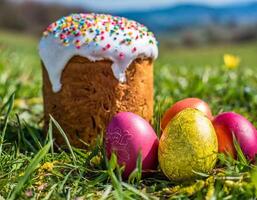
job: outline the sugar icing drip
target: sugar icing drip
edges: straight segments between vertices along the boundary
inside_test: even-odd
[[[122,17],[100,14],[73,14],[69,16],[64,17],[53,23],[46,29],[39,44],[39,53],[49,75],[53,91],[56,92],[60,91],[62,86],[60,81],[61,79],[62,72],[68,62],[73,56],[77,55],[85,57],[92,61],[97,61],[105,59],[109,59],[113,62],[112,69],[115,77],[122,83],[126,82],[126,77],[125,72],[129,65],[137,58],[148,58],[157,59],[158,53],[157,42],[152,32],[149,32],[145,26],[134,21]]]

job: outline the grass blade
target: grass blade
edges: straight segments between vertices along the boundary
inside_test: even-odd
[[[24,131],[23,131],[21,123],[18,115],[16,115],[18,126],[19,127],[18,138],[20,140],[19,142],[19,146],[18,146],[20,149],[23,141],[23,146],[22,146],[23,148],[27,146],[27,148],[28,146],[30,150],[34,152],[37,152],[36,148],[30,143],[31,142],[27,140],[24,134]]]
[[[52,120],[49,120],[49,123],[47,135],[45,142],[48,142],[49,141],[51,145],[51,153],[53,156],[54,152],[54,148],[53,144],[54,146],[53,141],[54,143],[53,137],[53,133]]]
[[[111,179],[111,180],[113,187],[115,190],[117,194],[117,198],[119,198],[123,199],[123,192],[122,188],[121,183],[115,175],[114,171],[115,169],[118,165],[117,161],[117,157],[116,157],[115,153],[112,153],[110,160],[108,164],[108,173]]]
[[[50,199],[51,196],[57,186],[57,184],[54,184],[50,189],[50,191],[48,193],[42,200],[46,200]]]
[[[41,143],[38,138],[33,132],[29,126],[25,121],[24,123],[25,127],[27,130],[27,131],[33,140],[37,148],[37,149],[41,149],[42,147]]]
[[[135,184],[136,181],[137,185],[141,179],[142,175],[142,155],[141,150],[138,155],[136,166],[136,167],[130,175],[128,181],[130,183]]]
[[[60,133],[63,137],[67,145],[69,150],[70,150],[73,160],[75,167],[76,165],[76,158],[72,148],[68,139],[64,131],[56,120],[50,115],[50,120],[52,120],[52,121],[56,127],[59,131]]]
[[[244,164],[246,166],[250,165],[249,164],[244,154],[243,153],[241,148],[234,134],[233,135],[233,143],[235,148],[237,152],[238,160]]]
[[[10,113],[13,107],[14,97],[15,99],[15,93],[13,93],[8,100],[6,105],[8,106],[7,112],[4,119],[4,124],[3,129],[0,136],[0,156],[2,153],[3,144],[6,132],[8,122]]]
[[[19,117],[18,114],[15,114],[18,125],[17,127],[18,131],[17,129],[18,135],[18,139],[17,144],[18,142],[17,147],[17,155],[20,153],[21,139],[22,130]]]
[[[65,177],[60,186],[59,185],[59,189],[58,189],[60,192],[64,190],[64,186],[68,179],[71,174],[74,170],[71,170]]]
[[[149,200],[149,197],[147,195],[140,191],[128,184],[124,182],[122,182],[122,186],[123,186],[130,191],[141,197],[141,198],[145,200]]]
[[[112,185],[108,185],[105,190],[100,200],[104,200],[108,199],[109,194],[110,194],[112,189]]]
[[[24,173],[24,176],[21,177],[13,191],[10,198],[8,199],[12,200],[15,200],[17,195],[22,189],[24,185],[29,178],[29,177],[35,170],[40,162],[45,156],[48,152],[50,148],[50,143],[49,143],[43,147],[35,156],[30,163],[26,169]]]
[[[4,102],[4,104],[1,108],[0,113],[2,113],[6,107],[10,107],[8,106],[11,100],[12,101],[14,102],[15,93],[12,93],[10,97],[9,98],[5,104]]]

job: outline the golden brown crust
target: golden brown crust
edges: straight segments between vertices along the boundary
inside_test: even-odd
[[[73,146],[80,147],[85,146],[78,138],[87,143],[92,144],[101,132],[105,132],[105,128],[110,121],[113,115],[121,111],[129,111],[140,115],[148,121],[152,120],[153,110],[153,63],[151,59],[136,59],[129,67],[126,72],[127,82],[122,85],[114,76],[111,67],[112,62],[107,60],[92,62],[85,58],[78,56],[74,56],[68,63],[63,71],[61,80],[62,88],[58,93],[54,93],[47,72],[43,65],[43,90],[44,102],[45,124],[46,131],[49,120],[50,113],[59,123],[64,130],[70,141]],[[54,129],[54,135],[56,142],[60,145],[64,144],[64,140],[58,131]]]

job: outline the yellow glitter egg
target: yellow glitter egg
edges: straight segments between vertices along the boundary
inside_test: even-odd
[[[164,130],[159,143],[159,147],[158,154],[160,166],[163,172],[170,180],[177,181],[181,181],[193,179],[198,175],[195,172],[209,173],[214,167],[216,163],[217,158],[218,146],[217,137],[213,126],[210,120],[201,112],[195,109],[189,108],[183,110],[179,113],[172,119]]]

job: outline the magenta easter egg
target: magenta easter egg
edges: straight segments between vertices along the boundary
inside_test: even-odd
[[[236,152],[233,143],[233,139],[232,134],[234,134],[236,139],[238,142],[245,156],[250,160],[254,160],[255,156],[256,153],[257,155],[257,133],[255,128],[247,119],[240,115],[236,113],[232,112],[226,112],[220,114],[213,119],[213,124],[217,135],[219,146],[219,151],[224,153],[227,152],[234,156],[236,156]]]
[[[139,116],[133,113],[129,112],[120,112],[113,117],[112,121],[108,124],[106,135],[105,144],[107,156],[109,159],[113,151],[117,154],[118,162],[121,165],[125,165],[125,170],[123,175],[126,179],[135,168],[138,156],[140,151],[142,155],[142,169],[145,170],[155,169],[157,167],[158,157],[158,146],[159,142],[155,132],[149,123]]]

